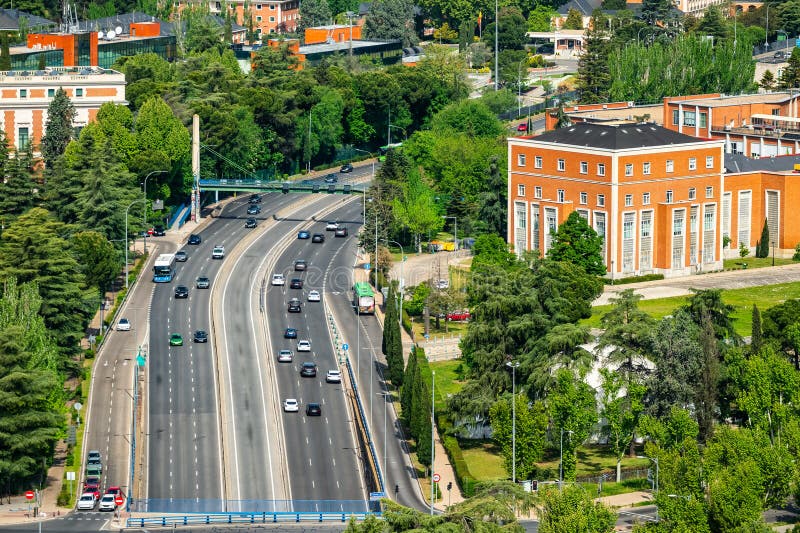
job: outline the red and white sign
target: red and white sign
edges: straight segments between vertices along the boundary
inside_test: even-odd
[[[35,496],[35,495],[34,491],[28,490],[30,491],[26,491],[25,496],[27,500],[33,500]]]
[[[118,506],[119,506],[123,505],[124,501],[124,499],[121,495],[117,495],[114,500],[115,504]]]
[[[436,484],[437,483],[440,481],[440,475],[437,473],[436,472],[433,476],[433,480]]]

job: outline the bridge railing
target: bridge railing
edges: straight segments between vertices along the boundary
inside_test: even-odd
[[[131,499],[130,512],[135,513],[194,514],[272,514],[276,513],[303,514],[360,514],[380,512],[379,502],[363,500],[234,500],[212,499],[166,499]]]
[[[200,525],[216,523],[238,524],[247,523],[251,524],[262,523],[293,522],[311,521],[318,522],[332,521],[345,522],[351,517],[362,520],[371,515],[381,516],[381,513],[308,513],[276,512],[270,513],[264,512],[262,513],[231,513],[209,514],[171,515],[156,517],[131,517],[126,520],[126,527],[133,527],[145,528],[146,526],[157,527]]]

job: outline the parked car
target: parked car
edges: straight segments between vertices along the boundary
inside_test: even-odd
[[[131,329],[131,325],[130,321],[126,318],[125,319],[124,317],[119,319],[116,326],[116,330],[119,331],[130,331]]]
[[[326,376],[326,382],[329,383],[341,383],[341,372],[338,370],[328,370]]]
[[[291,398],[286,400],[285,398],[283,408],[285,412],[299,412],[299,405],[296,399]]]
[[[208,289],[210,286],[210,281],[208,277],[201,276],[196,278],[196,288],[201,289]]]
[[[163,225],[158,225],[153,228],[153,236],[165,236],[165,229]]]
[[[96,504],[97,500],[94,493],[87,493],[82,494],[78,502],[77,507],[78,510],[93,510]]]
[[[323,243],[326,237],[322,234],[316,233],[312,236],[312,243]]]
[[[445,279],[439,279],[434,282],[434,287],[438,289],[445,289],[449,288],[449,280]]]
[[[200,236],[200,235],[195,234],[191,234],[188,239],[187,244],[192,245],[200,245],[202,240]]]
[[[308,292],[308,296],[307,297],[309,302],[317,302],[321,301],[321,295],[319,291],[317,290],[312,290]]]
[[[339,172],[342,173],[351,173],[353,170],[353,165],[350,163],[346,163],[341,167]]]
[[[316,403],[309,403],[306,408],[306,415],[309,416],[321,416],[321,408],[320,404]]]
[[[528,130],[528,128],[527,123],[520,123],[517,127],[517,131],[520,132],[527,132]]]
[[[184,251],[179,251],[175,253],[175,258],[176,262],[186,262],[188,259],[188,254]]]
[[[447,320],[454,321],[469,321],[471,317],[469,311],[456,311],[447,314]]]

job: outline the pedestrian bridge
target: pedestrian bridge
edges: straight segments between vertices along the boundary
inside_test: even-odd
[[[365,183],[341,183],[332,184],[316,182],[312,180],[296,181],[277,181],[253,179],[235,178],[233,179],[200,179],[199,184],[201,191],[257,192],[308,193],[351,194],[364,194],[369,184]]]

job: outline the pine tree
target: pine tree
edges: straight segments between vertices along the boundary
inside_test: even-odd
[[[759,352],[762,346],[763,342],[761,320],[760,312],[757,305],[753,304],[752,310],[751,343],[750,345],[751,353],[755,354]]]
[[[775,87],[776,81],[774,75],[771,70],[767,69],[764,73],[761,80],[759,84],[764,90],[768,91],[772,91]]]
[[[604,18],[599,11],[595,11],[592,18],[591,26],[586,32],[585,46],[584,51],[579,60],[576,82],[576,89],[578,90],[580,103],[598,103],[607,101],[611,82],[608,65],[610,48],[605,28]]]
[[[7,32],[0,32],[0,71],[11,71],[11,62],[9,46],[9,37]]]
[[[399,319],[399,309],[394,313],[394,319],[390,326],[394,331],[390,344],[388,347],[389,351],[392,355],[393,365],[389,370],[389,377],[392,383],[398,388],[402,386],[404,378],[403,366],[404,364],[402,338],[402,334]],[[395,299],[393,302],[398,301]]]
[[[770,241],[770,237],[768,223],[766,218],[764,224],[762,231],[761,237],[756,249],[756,257],[761,258],[765,258],[769,256]]]
[[[63,89],[59,88],[49,106],[44,136],[41,143],[41,151],[44,162],[47,167],[53,165],[54,161],[64,153],[67,145],[72,139],[74,134],[73,125],[76,113],[74,106]]]
[[[33,178],[32,161],[32,154],[29,149],[13,158],[9,158],[9,151],[4,132],[0,131],[0,225],[7,226],[18,216],[34,205],[37,185]]]
[[[653,25],[660,21],[663,21],[667,16],[672,5],[671,0],[642,0],[641,16],[644,21],[650,25]]]

